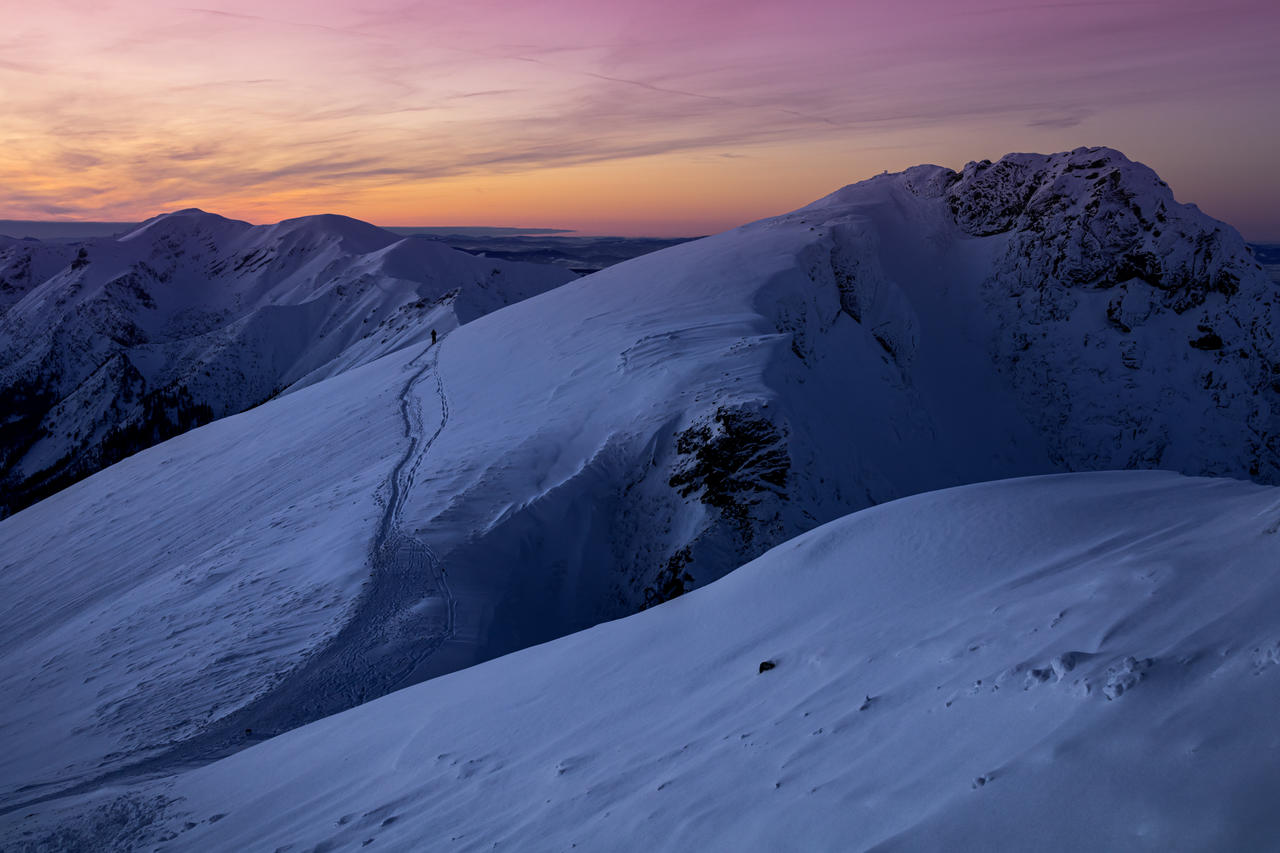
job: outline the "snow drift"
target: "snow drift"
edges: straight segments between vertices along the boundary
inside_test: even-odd
[[[667,605],[401,691],[168,780],[4,816],[5,835],[67,849],[115,844],[168,850],[378,849],[1071,850],[1265,849],[1280,830],[1272,800],[1280,778],[1274,709],[1280,700],[1280,577],[1274,572],[1280,496],[1274,488],[1145,471],[1023,479],[936,492],[861,511],[784,544],[718,582]]]

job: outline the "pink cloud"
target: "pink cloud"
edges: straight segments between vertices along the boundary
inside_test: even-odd
[[[66,204],[56,173],[100,169],[121,192],[95,197],[95,214],[151,211],[180,197],[215,197],[219,187],[265,197],[328,186],[349,194],[397,182],[541,169],[679,152],[768,149],[779,156],[824,138],[867,151],[917,141],[922,134],[991,139],[993,157],[1026,138],[1060,147],[1134,139],[1136,157],[1182,163],[1187,149],[1130,127],[1133,111],[1194,115],[1199,103],[1243,117],[1234,133],[1280,134],[1273,98],[1280,85],[1274,46],[1280,10],[1273,2],[986,2],[803,0],[660,0],[601,3],[596,0],[425,2],[195,0],[189,7],[159,0],[57,1],[15,17],[0,47],[0,89],[7,129],[0,181],[14,188],[5,215],[22,215],[32,198]],[[1205,156],[1242,147],[1242,140],[1207,127],[1189,127]],[[1267,192],[1280,193],[1274,165],[1258,161],[1253,175],[1270,175]],[[1242,212],[1252,188],[1235,188]],[[860,176],[833,173],[832,186]],[[963,153],[940,145],[942,160]]]

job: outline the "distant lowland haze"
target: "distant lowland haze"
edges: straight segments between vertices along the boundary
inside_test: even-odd
[[[43,240],[76,240],[94,237],[113,236],[127,233],[138,225],[138,221],[122,222],[102,222],[46,219],[42,220],[0,220],[0,235],[22,239],[27,238]],[[430,236],[496,237],[565,235],[573,233],[570,229],[548,228],[501,227],[475,226],[391,226],[384,229],[403,236],[422,234]]]
[[[544,223],[586,234],[684,236],[711,233],[804,204],[843,184],[926,161],[953,168],[1013,151],[1059,151],[1108,144],[1155,168],[1188,201],[1236,226],[1252,241],[1280,242],[1280,174],[1273,151],[1280,134],[1280,63],[1275,48],[1280,6],[1270,0],[1111,2],[905,0],[894,4],[832,0],[629,0],[625,2],[478,0],[315,0],[97,3],[57,0],[33,5],[0,0],[8,25],[0,51],[0,109],[5,117],[0,155],[0,218],[138,222],[156,213],[196,207],[259,224],[324,211],[385,225],[522,227]]]

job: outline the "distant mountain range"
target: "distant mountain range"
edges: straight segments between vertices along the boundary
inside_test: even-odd
[[[692,238],[668,238],[580,236],[566,229],[544,228],[486,227],[396,226],[382,229],[403,237],[414,236],[431,238],[473,254],[508,260],[559,265],[581,274],[597,271],[613,264],[680,243]],[[121,236],[135,229],[138,223],[108,222],[65,222],[0,220],[0,243],[5,236],[20,239],[37,239],[52,243],[73,243],[95,237]]]
[[[115,222],[36,220],[0,220],[0,236],[22,239],[38,239],[46,241],[71,240],[80,240],[92,237],[119,236],[138,228],[139,222]],[[487,227],[396,226],[383,229],[401,236],[425,235],[430,236],[496,236],[573,234],[569,229],[547,228]]]
[[[403,238],[362,222],[338,216],[309,217],[258,227],[192,209],[156,217],[119,236],[72,243],[0,240],[0,407],[6,414],[0,433],[0,515],[8,514],[128,455],[202,423],[258,405],[269,398],[449,330],[490,310],[569,281],[575,274],[562,268],[478,258],[427,238]]]

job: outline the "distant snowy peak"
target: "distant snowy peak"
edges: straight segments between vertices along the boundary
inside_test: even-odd
[[[478,258],[427,240],[403,238],[359,220],[333,215],[308,216],[259,227],[192,208],[151,218],[118,238],[95,238],[76,244],[0,241],[0,403],[5,403],[10,419],[0,431],[0,516],[134,451],[214,418],[244,410],[298,383],[308,384],[384,354],[575,278],[567,269]]]
[[[257,226],[192,208],[152,217],[118,239],[118,243],[144,242],[155,251],[190,248],[192,242],[238,260],[251,256],[296,256],[331,247],[343,254],[365,254],[382,248],[403,238],[370,224],[350,217],[331,214],[314,215],[285,220],[272,225]],[[237,264],[235,271],[242,271],[251,264]],[[226,270],[221,267],[212,271],[215,276]]]
[[[357,219],[333,214],[321,214],[285,220],[277,224],[263,227],[261,242],[273,241],[291,247],[303,247],[335,242],[347,251],[362,254],[382,248],[401,239],[398,235]]]
[[[118,237],[118,242],[129,242],[141,240],[155,240],[161,237],[189,237],[201,235],[224,236],[243,232],[253,228],[252,224],[243,221],[230,219],[195,208],[189,208],[182,210],[158,215],[142,222],[128,232]]]

